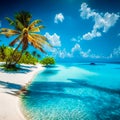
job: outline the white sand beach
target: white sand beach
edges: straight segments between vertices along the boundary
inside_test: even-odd
[[[23,70],[21,70],[17,72],[6,72],[0,69],[0,120],[26,120],[26,119],[22,113],[20,109],[20,101],[19,96],[16,95],[16,92],[20,90],[22,86],[24,86],[31,81],[37,72],[43,69],[43,67],[39,64],[38,64],[34,66],[32,65],[22,65]]]

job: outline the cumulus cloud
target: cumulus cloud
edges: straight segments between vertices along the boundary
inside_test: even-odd
[[[74,44],[74,46],[70,49],[72,50],[68,51],[64,48],[62,49],[58,47],[56,48],[51,49],[51,51],[48,51],[52,53],[52,56],[62,58],[62,59],[67,58],[71,58],[75,57],[84,58],[99,59],[99,58],[102,59],[110,59],[114,57],[120,57],[120,45],[118,48],[114,48],[112,52],[111,51],[110,55],[106,56],[102,55],[99,55],[93,52],[91,49],[83,50],[79,44],[78,43]]]
[[[76,52],[79,56],[79,57],[88,58],[102,58],[100,56],[92,53],[91,49],[86,50],[88,51],[83,51],[83,50],[78,43],[76,43],[71,50],[71,53],[70,53],[73,58],[75,53],[76,56]]]
[[[88,58],[97,59],[101,58],[102,59],[106,59],[119,58],[120,56],[120,46],[118,46],[118,47],[113,49],[111,53],[107,56],[106,54],[106,56],[100,55],[99,55],[95,53],[90,49],[84,50],[81,48],[80,44],[77,43],[75,44],[74,45],[71,49],[72,50],[68,51],[64,48],[62,49],[58,47],[56,48],[51,49],[52,56],[62,58],[62,59],[67,58],[79,57],[80,58]]]
[[[100,37],[101,35],[101,33],[96,31],[97,30],[92,30],[92,32],[89,32],[83,35],[83,39],[86,40],[90,40],[96,37]]]
[[[113,49],[113,50],[110,54],[110,55],[105,58],[111,59],[109,58],[119,58],[120,56],[120,46],[118,46],[118,47]]]
[[[118,48],[114,48],[112,55],[113,54],[115,56],[119,56],[120,58],[120,45]]]
[[[91,49],[89,49],[85,52],[81,50],[80,53],[80,55],[85,58],[89,57],[90,55]]]
[[[50,44],[54,47],[60,47],[61,45],[61,43],[60,36],[55,33],[52,35],[50,35],[47,31],[44,36],[49,40]]]
[[[92,18],[94,22],[93,29],[92,31],[87,33],[83,35],[83,39],[86,40],[90,40],[96,37],[100,37],[102,34],[103,31],[104,33],[108,31],[111,27],[115,25],[115,24],[119,18],[120,16],[117,14],[113,13],[109,13],[107,12],[103,14],[104,13],[99,13],[94,11],[96,10],[93,10],[89,7],[88,6],[86,3],[82,3],[80,10],[80,14],[81,18],[86,19]],[[102,31],[102,32],[99,31],[103,30]]]
[[[80,49],[81,49],[79,44],[75,44],[71,49],[69,52],[64,48],[62,49],[58,48],[54,48],[52,50],[51,48],[52,56],[56,57],[56,56],[60,58],[69,58],[73,57],[74,53],[78,51],[80,54]]]
[[[65,48],[64,49],[54,48],[50,51],[52,52],[52,56],[62,58],[62,59],[67,58],[71,58],[72,56],[72,54],[68,52],[67,52]]]
[[[56,14],[54,19],[54,23],[63,22],[64,18],[63,14],[61,13],[57,13],[59,14]]]
[[[72,50],[68,51],[64,48],[62,51],[60,48],[53,48],[52,53],[53,56],[56,57],[63,58],[61,59],[67,58],[71,58],[75,57],[84,58],[99,59],[99,58],[102,59],[106,59],[119,58],[120,56],[120,46],[118,46],[118,47],[113,49],[113,50],[108,56],[106,55],[107,56],[95,54],[91,49],[83,50],[77,42],[71,49]]]
[[[81,49],[80,45],[76,43],[72,49],[71,50],[72,54],[73,53],[77,51],[80,51]]]
[[[64,50],[60,50],[58,55],[61,59],[62,58],[68,57],[69,58],[73,56],[68,52],[67,53],[66,49],[62,49]]]

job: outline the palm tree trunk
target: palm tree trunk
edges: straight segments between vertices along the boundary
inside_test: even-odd
[[[18,59],[15,61],[14,66],[18,63],[21,58],[24,51],[25,50],[22,50],[20,55]]]
[[[6,59],[6,65],[7,67],[11,67],[12,66],[11,62],[12,64],[12,60],[14,60],[14,55],[15,53],[18,49],[22,43],[22,41],[21,41],[13,52],[10,59],[9,57],[7,61]],[[8,62],[9,62],[9,63],[8,64]]]

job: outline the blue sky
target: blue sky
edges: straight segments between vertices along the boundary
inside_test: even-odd
[[[47,27],[39,33],[47,37],[50,42],[54,47],[52,49],[46,48],[47,52],[48,50],[48,55],[54,56],[58,61],[76,61],[74,62],[85,61],[120,61],[120,6],[120,1],[118,0],[110,0],[112,1],[106,0],[51,0],[18,0],[20,1],[14,0],[4,0],[0,5],[0,19],[1,27],[8,27],[8,23],[7,22],[4,18],[7,16],[11,18],[13,17],[14,13],[19,11],[21,10],[25,10],[31,12],[32,16],[32,20],[36,19],[40,19],[43,21],[42,24]],[[0,36],[0,40],[1,40],[0,44],[7,44],[14,38],[9,38],[9,39],[2,36]],[[29,49],[31,52],[33,49],[31,46]]]

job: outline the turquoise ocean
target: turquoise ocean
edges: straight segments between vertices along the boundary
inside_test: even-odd
[[[43,70],[39,72],[28,87],[27,89],[27,93],[21,96],[22,106],[28,119],[33,120],[120,120],[120,64],[113,64],[99,63],[95,65],[90,65],[87,63],[67,63],[65,64],[59,64],[54,66],[48,67],[47,67]]]

